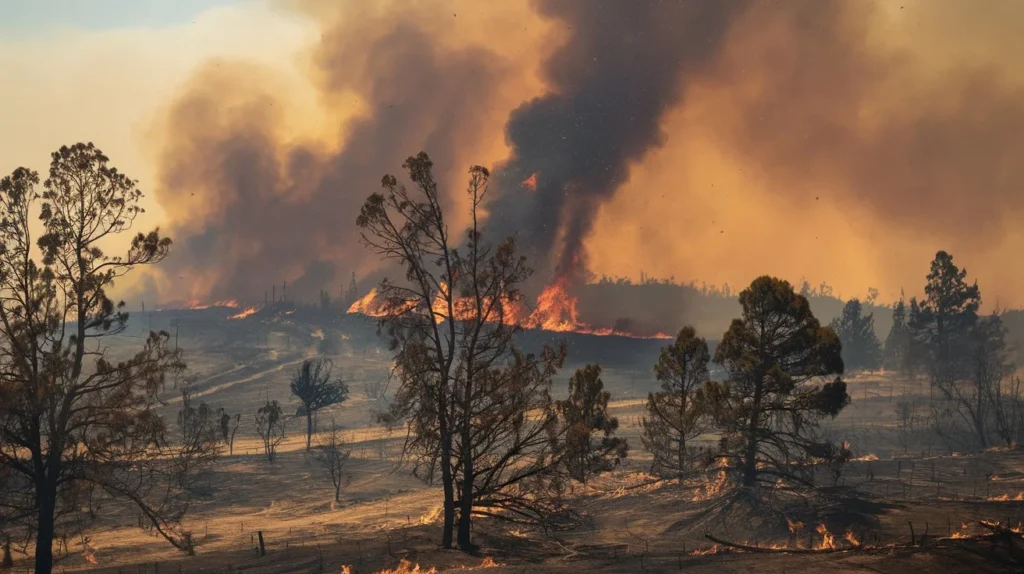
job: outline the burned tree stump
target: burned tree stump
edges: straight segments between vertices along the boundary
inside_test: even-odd
[[[259,549],[259,556],[262,557],[266,554],[265,550],[265,546],[264,539],[262,531],[257,532],[258,537]]]

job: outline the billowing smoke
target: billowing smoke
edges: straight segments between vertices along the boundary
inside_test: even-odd
[[[996,25],[1014,26],[1024,9],[1013,0],[985,4],[1002,15],[978,26],[981,10],[966,2],[917,0],[889,4],[856,0],[588,2],[584,0],[536,0],[530,3],[430,2],[350,3],[339,13],[327,0],[305,2],[304,9],[321,22],[322,32],[309,66],[320,114],[314,123],[285,106],[290,86],[264,71],[222,61],[200,71],[170,108],[164,128],[158,194],[178,246],[161,286],[162,299],[260,297],[270,284],[289,281],[289,292],[329,287],[380,266],[359,244],[353,221],[358,207],[386,173],[396,173],[405,157],[424,149],[434,160],[452,206],[462,208],[465,170],[473,163],[496,166],[495,200],[488,205],[491,232],[517,233],[541,279],[593,270],[635,275],[639,270],[737,285],[765,271],[797,280],[803,274],[861,290],[873,285],[890,294],[916,287],[935,249],[950,249],[979,276],[999,279],[1003,294],[1024,288],[1024,273],[996,258],[1024,248],[1024,235],[1010,225],[1024,209],[1024,92],[1024,72],[1015,56],[1024,45],[996,46],[1015,36],[995,30]],[[315,137],[296,137],[303,119],[320,127]]]
[[[553,18],[566,30],[567,40],[542,66],[549,93],[525,103],[512,111],[505,131],[514,155],[501,172],[502,197],[492,205],[492,224],[504,235],[517,232],[521,244],[537,265],[552,264],[557,274],[575,275],[587,271],[583,241],[592,229],[598,208],[629,178],[631,167],[667,139],[661,125],[664,114],[684,98],[689,82],[701,74],[718,53],[733,16],[744,4],[743,0],[699,1],[592,2],[585,0],[540,0],[534,4],[544,17]],[[536,174],[528,193],[523,193],[523,182]]]
[[[288,281],[290,296],[312,300],[323,287],[335,294],[353,271],[363,272],[378,265],[360,245],[354,222],[364,198],[380,189],[381,175],[400,171],[404,159],[422,149],[429,150],[445,189],[458,190],[470,161],[463,152],[477,147],[488,127],[484,116],[495,103],[495,92],[508,77],[508,67],[497,54],[477,47],[446,47],[430,26],[453,14],[417,9],[382,11],[355,6],[343,14],[329,13],[331,1],[306,6],[324,25],[322,38],[312,54],[311,73],[327,126],[335,114],[348,116],[335,130],[319,139],[296,139],[289,130],[288,85],[263,70],[237,63],[213,62],[198,73],[168,111],[160,161],[159,202],[170,215],[176,247],[161,294],[162,300],[217,299],[262,299],[275,283],[279,297]],[[456,207],[463,194],[452,191],[451,201]]]

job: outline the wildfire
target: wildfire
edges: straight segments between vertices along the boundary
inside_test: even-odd
[[[256,313],[258,309],[253,306],[248,307],[240,312],[232,315],[228,317],[228,319],[235,320],[243,319]]]
[[[426,569],[422,569],[418,564],[414,564],[403,558],[395,569],[386,569],[378,571],[377,574],[437,574],[437,570],[433,567]]]
[[[578,299],[570,293],[567,279],[561,278],[543,289],[536,301],[535,309],[529,315],[521,302],[503,294],[500,305],[491,305],[489,299],[483,300],[483,307],[489,310],[488,323],[502,320],[507,324],[518,324],[525,328],[559,332],[571,332],[603,336],[611,335],[636,338],[671,339],[669,335],[661,333],[650,336],[642,336],[610,328],[595,328],[579,320]],[[376,287],[350,306],[347,313],[379,318],[413,312],[420,306],[416,300],[400,301],[382,299]],[[455,297],[451,314],[457,320],[470,320],[477,315],[476,302],[469,298]],[[443,319],[448,316],[448,286],[442,282],[431,306],[431,311]]]
[[[798,534],[802,531],[804,527],[804,523],[800,521],[794,520],[789,519],[791,518],[786,517],[787,526],[791,534]]]
[[[843,538],[854,547],[859,547],[861,544],[859,540],[856,536],[851,530],[847,530]]]
[[[717,471],[714,479],[705,482],[694,496],[692,500],[696,502],[709,500],[719,495],[725,489],[728,479],[727,473],[723,468]]]
[[[531,192],[535,192],[537,187],[537,180],[538,174],[535,172],[521,182],[521,185],[529,191]]]
[[[998,501],[1002,502],[1015,501],[1024,501],[1024,492],[1018,492],[1014,495],[1008,494],[1004,494],[999,496],[991,497],[987,498],[988,501]]]
[[[714,544],[714,545],[706,549],[698,549],[693,551],[690,555],[696,556],[713,555],[717,554],[722,551],[718,544]]]
[[[194,300],[188,303],[187,308],[191,310],[201,310],[213,307],[220,307],[235,308],[239,307],[238,302],[232,298],[227,300],[221,300],[210,303],[202,303],[198,300]]]
[[[950,536],[951,539],[964,539],[968,538],[969,534],[970,527],[970,523],[964,522],[957,531],[953,532]]]
[[[826,526],[822,523],[815,529],[822,537],[822,542],[815,548],[820,550],[829,549],[836,549],[834,536],[829,532]]]

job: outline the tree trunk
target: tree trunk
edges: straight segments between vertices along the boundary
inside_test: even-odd
[[[459,548],[465,551],[471,550],[471,514],[473,503],[473,484],[474,470],[471,449],[469,445],[470,437],[468,426],[463,432],[463,474],[457,542]]]
[[[4,540],[3,557],[0,561],[0,569],[9,569],[13,567],[13,558],[11,552],[11,544],[10,535],[6,535]]]
[[[452,442],[446,428],[442,433],[442,447],[441,458],[442,478],[444,497],[444,527],[443,532],[442,547],[446,549],[452,548],[454,524],[455,522],[455,511],[454,480],[452,471],[451,456],[451,450]]]
[[[313,430],[313,413],[307,406],[307,434],[306,449],[308,452],[311,448],[311,437]]]
[[[50,574],[53,566],[53,551],[52,547],[54,536],[54,522],[56,491],[56,485],[50,485],[48,480],[42,485],[37,485],[37,500],[39,504],[38,515],[38,527],[36,539],[35,562],[35,574]]]

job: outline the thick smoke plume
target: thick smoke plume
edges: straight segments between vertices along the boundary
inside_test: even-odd
[[[161,179],[157,199],[170,215],[177,249],[161,300],[216,299],[260,299],[276,283],[279,298],[287,281],[289,296],[314,300],[322,287],[335,294],[353,271],[362,273],[375,267],[360,244],[354,220],[366,196],[380,189],[381,175],[398,171],[406,156],[428,149],[456,207],[468,164],[480,160],[466,155],[465,150],[481,149],[482,135],[501,126],[486,123],[490,107],[502,103],[496,92],[505,80],[512,80],[508,64],[494,52],[474,46],[449,46],[438,36],[451,27],[452,13],[422,6],[403,10],[352,6],[342,14],[332,13],[333,2],[306,4],[305,9],[324,23],[322,37],[310,57],[310,73],[326,125],[343,115],[334,131],[318,138],[296,139],[289,129],[288,85],[263,70],[237,63],[215,62],[200,71],[168,110],[160,164]]]
[[[688,82],[699,75],[718,52],[732,17],[744,3],[738,0],[715,2],[699,1],[591,2],[584,0],[542,0],[534,4],[544,17],[556,19],[566,30],[568,39],[545,63],[542,70],[550,93],[523,104],[510,114],[506,134],[512,149],[512,159],[503,169],[501,184],[506,194],[493,205],[492,223],[503,235],[518,232],[521,244],[538,264],[550,263],[559,275],[575,275],[587,270],[583,242],[592,229],[597,211],[629,177],[630,168],[652,148],[662,145],[667,137],[660,124],[665,113],[684,98]],[[521,183],[535,174],[535,183],[524,197]]]
[[[1024,273],[1001,259],[1024,248],[1024,235],[1012,225],[1024,210],[1024,96],[1024,74],[1010,28],[1021,19],[1024,5],[1011,1],[986,3],[987,12],[967,2],[919,0],[894,3],[831,0],[602,2],[539,0],[527,3],[429,2],[374,5],[309,2],[302,5],[323,27],[309,67],[319,106],[317,137],[297,137],[286,96],[290,88],[264,71],[222,62],[201,70],[169,109],[163,135],[158,199],[167,212],[178,249],[161,288],[163,298],[260,298],[269,284],[288,280],[290,294],[330,287],[376,267],[358,244],[353,222],[358,205],[409,155],[423,149],[434,158],[453,207],[462,207],[465,169],[474,162],[497,166],[496,199],[488,206],[494,234],[517,233],[543,281],[555,273],[653,273],[739,284],[760,273],[816,277],[858,292],[873,284],[888,295],[918,286],[934,250],[951,249],[1005,303],[1024,287]]]

